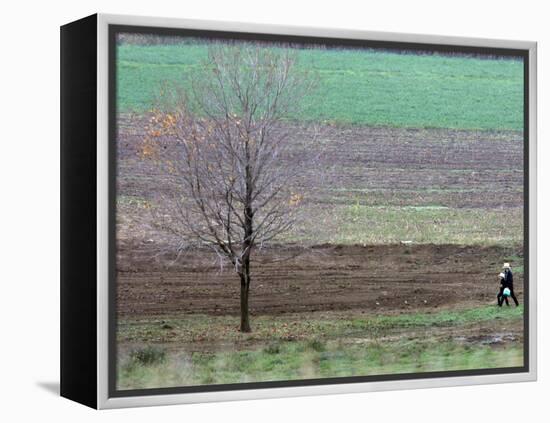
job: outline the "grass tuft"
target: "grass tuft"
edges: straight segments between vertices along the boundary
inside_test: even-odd
[[[154,346],[147,346],[147,347],[135,349],[131,351],[128,356],[128,366],[132,367],[136,365],[147,366],[159,364],[163,363],[166,359],[166,352],[162,349],[158,347]]]

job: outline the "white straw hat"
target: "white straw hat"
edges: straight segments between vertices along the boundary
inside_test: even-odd
[[[504,269],[509,269],[511,268],[509,263],[504,263],[503,266]]]

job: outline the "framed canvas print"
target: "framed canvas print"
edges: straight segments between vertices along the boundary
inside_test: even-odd
[[[95,408],[104,408],[536,380],[536,43],[527,42],[107,15],[97,14],[61,27],[61,395]]]

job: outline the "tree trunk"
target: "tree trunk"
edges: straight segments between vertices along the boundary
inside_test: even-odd
[[[248,303],[250,280],[250,256],[252,247],[253,231],[252,189],[253,185],[250,169],[249,139],[248,137],[245,145],[246,163],[245,169],[246,173],[246,198],[244,212],[244,223],[243,227],[244,231],[242,263],[241,282],[241,332],[251,332],[249,320],[249,312]]]
[[[251,329],[249,319],[249,310],[248,303],[250,280],[249,269],[247,265],[246,267],[240,275],[241,280],[240,297],[240,310],[241,314],[240,331],[246,333],[251,332]]]

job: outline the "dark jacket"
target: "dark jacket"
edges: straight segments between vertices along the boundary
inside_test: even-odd
[[[512,289],[513,287],[513,274],[511,270],[510,269],[506,269],[504,273],[505,273],[504,281],[503,282],[503,286]]]

